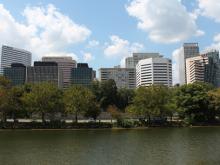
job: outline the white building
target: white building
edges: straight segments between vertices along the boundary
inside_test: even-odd
[[[199,48],[198,43],[184,43],[183,45],[174,56],[175,56],[174,59],[175,59],[174,62],[175,65],[174,72],[176,84],[180,84],[181,85],[186,84],[187,80],[186,79],[186,59],[189,58],[194,57],[199,55]]]
[[[141,60],[144,59],[157,57],[161,57],[163,56],[158,53],[133,53],[133,56],[131,57],[127,57],[125,60],[125,68],[136,68],[137,63]]]
[[[187,84],[199,81],[204,82],[205,65],[208,64],[208,57],[202,56],[197,56],[195,57],[187,58],[186,61],[186,74]]]
[[[211,50],[211,51],[204,52],[204,53],[198,56],[189,58],[186,59],[186,70],[187,84],[196,82],[200,81],[201,82],[205,82],[210,83],[217,87],[219,87],[220,85],[220,67],[219,52],[215,50]]]
[[[42,61],[47,62],[55,62],[59,65],[58,66],[62,73],[62,82],[63,82],[62,86],[65,88],[69,86],[71,82],[71,70],[72,68],[76,68],[76,61],[71,58],[73,57],[65,56],[59,56],[59,57],[54,56],[52,57],[42,57]]]
[[[2,47],[1,58],[1,69],[8,67],[11,67],[11,64],[14,63],[20,63],[26,66],[31,66],[31,60],[32,56],[31,52],[25,50],[12,47],[3,45]]]
[[[133,68],[100,68],[99,71],[99,77],[100,81],[105,81],[111,79],[112,79],[116,82],[116,86],[119,88],[126,88],[131,89],[135,88],[136,83],[135,78],[135,69]]]
[[[136,67],[136,85],[137,87],[144,86],[149,86],[153,84],[162,85],[168,86],[168,87],[172,86],[172,62],[170,59],[166,58],[147,58],[149,59],[144,59],[139,61]]]

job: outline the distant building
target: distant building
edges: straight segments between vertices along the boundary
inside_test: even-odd
[[[77,68],[72,68],[71,73],[71,84],[74,85],[79,85],[87,87],[90,87],[94,78],[94,72],[92,68],[89,68],[88,64],[86,63],[78,63],[77,66]]]
[[[149,86],[153,84],[162,85],[168,86],[168,87],[172,86],[172,63],[170,59],[166,58],[147,58],[149,59],[144,59],[139,61],[136,67],[136,85],[137,87],[144,86]]]
[[[11,64],[14,63],[19,63],[24,65],[25,66],[31,66],[31,59],[32,55],[31,52],[25,50],[12,47],[4,45],[2,46],[1,59],[1,71],[3,71],[3,69],[7,67],[11,67]]]
[[[137,63],[141,60],[144,59],[157,57],[161,57],[163,56],[158,53],[133,53],[133,56],[131,57],[127,57],[125,60],[125,68],[136,68]]]
[[[220,87],[220,67],[219,52],[217,51],[209,51],[198,56],[189,58],[186,59],[186,68],[187,84],[199,81],[201,82],[205,82],[210,83],[217,87]]]
[[[97,71],[93,70],[92,75],[92,80],[95,80],[96,78],[96,72]]]
[[[71,58],[73,57],[67,57],[63,56],[61,57],[44,57],[43,56],[42,61],[49,62],[55,62],[57,63],[59,68],[62,72],[62,76],[64,77],[61,77],[62,79],[63,84],[61,85],[65,88],[66,88],[71,85],[71,70],[72,68],[76,68],[76,61]]]
[[[175,64],[177,68],[174,68],[174,71],[177,76],[178,74],[178,78],[177,83],[181,85],[186,84],[187,80],[186,82],[186,59],[189,58],[194,57],[199,55],[199,47],[198,43],[184,43],[180,50],[177,55],[176,59]]]
[[[36,61],[38,62],[34,62],[34,66],[32,67],[27,67],[27,82],[29,83],[33,83],[50,82],[55,84],[59,87],[62,88],[62,72],[59,70],[58,65],[56,62],[42,62]]]
[[[99,71],[99,75],[100,81],[105,81],[111,79],[113,79],[115,82],[117,87],[120,88],[126,88],[131,89],[135,88],[136,84],[135,77],[135,69],[133,68],[100,68]]]
[[[17,63],[13,63],[12,62],[11,67],[7,67],[3,69],[3,75],[8,79],[11,81],[12,86],[21,85],[23,85],[25,83],[26,79],[26,66],[25,66],[22,64]]]

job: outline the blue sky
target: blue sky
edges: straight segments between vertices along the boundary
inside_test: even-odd
[[[0,0],[0,44],[6,44],[30,50],[33,54],[33,60],[40,60],[42,56],[51,55],[70,55],[78,60],[76,62],[88,62],[90,66],[97,70],[101,67],[112,67],[116,65],[123,64],[123,59],[128,56],[133,52],[158,52],[171,59],[174,51],[179,49],[184,42],[198,42],[200,46],[200,50],[211,48],[220,49],[220,0],[129,0],[48,0],[39,1],[35,0]]]

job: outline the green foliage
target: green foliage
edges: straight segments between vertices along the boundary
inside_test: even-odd
[[[152,117],[157,117],[157,116],[161,117],[161,118],[166,116],[169,113],[171,113],[173,107],[172,104],[171,99],[172,101],[172,94],[171,96],[170,91],[167,87],[159,85],[152,85],[154,86],[145,87],[141,87],[136,90],[135,96],[133,100],[133,104],[128,107],[127,110],[128,112],[133,113],[140,116],[144,119],[148,118],[148,124],[150,124],[151,118]]]
[[[2,118],[2,121],[5,122],[6,122],[8,112],[9,112],[11,106],[10,103],[10,92],[9,92],[11,85],[9,80],[3,76],[0,76],[0,110]]]
[[[14,120],[14,121],[16,120],[16,116],[20,114],[25,113],[24,110],[23,106],[22,97],[24,93],[24,91],[22,87],[23,86],[16,86],[12,87],[9,91],[9,97],[8,99],[10,107],[9,109],[12,117]]]
[[[220,114],[220,88],[216,89],[215,89],[208,92],[209,102],[209,108],[213,111],[211,111],[213,115],[211,116],[215,116],[215,115],[219,116]]]
[[[91,113],[91,111],[95,112],[94,116],[93,117],[96,118],[95,116],[98,115],[97,106],[95,103],[95,97],[91,91],[87,88],[80,86],[72,86],[64,92],[64,97],[65,111],[70,114],[74,114],[75,116],[75,121],[78,122],[78,114],[86,114],[86,116],[92,116]]]
[[[95,120],[96,120],[98,116],[99,116],[101,112],[99,104],[97,103],[95,99],[93,99],[93,101],[89,103],[89,107],[90,106],[84,113],[84,116],[88,118],[90,118],[90,117],[94,119]]]
[[[100,101],[102,96],[101,95],[101,83],[98,81],[96,80],[92,82],[91,89],[92,92],[95,96],[97,102],[99,102]]]
[[[62,97],[61,92],[56,86],[56,85],[46,82],[44,83],[38,84],[34,84],[32,87],[30,92],[26,92],[23,97],[22,99],[24,103],[29,109],[32,113],[33,112],[41,113],[42,117],[42,121],[45,122],[45,114],[48,113],[54,113],[59,111],[62,106],[62,101],[61,97]]]
[[[116,121],[122,120],[122,116],[121,113],[118,108],[114,105],[109,105],[107,109],[107,112],[110,113],[112,118],[118,120]]]
[[[109,112],[113,118],[117,120],[119,125],[126,127],[130,127],[134,124],[129,120],[124,120],[122,116],[124,111],[134,114],[141,119],[142,124],[146,124],[146,118],[150,126],[151,121],[164,120],[168,115],[172,120],[172,116],[176,113],[188,123],[199,122],[209,122],[216,121],[216,116],[220,117],[220,89],[216,89],[210,84],[198,82],[191,84],[169,88],[161,85],[154,85],[147,87],[141,87],[135,90],[122,88],[118,90],[114,80],[102,81],[104,82],[94,81],[90,89],[80,86],[73,86],[63,90],[60,89],[56,86],[47,82],[38,84],[26,84],[22,86],[18,86],[12,87],[9,80],[2,76],[0,76],[0,110],[2,117],[2,121],[5,122],[8,116],[9,116],[15,119],[23,115],[24,116],[34,112],[42,115],[42,121],[45,122],[45,115],[50,113],[51,121],[53,121],[54,117],[57,112],[66,113],[75,115],[76,123],[78,120],[78,115],[81,114],[88,118],[92,118],[95,120],[100,114],[102,109]]]
[[[101,96],[99,101],[100,103],[101,108],[105,110],[106,110],[106,108],[110,105],[117,105],[117,88],[116,84],[114,80],[106,80],[108,81],[101,82],[100,87],[100,94]]]
[[[189,84],[179,87],[176,93],[176,104],[179,110],[180,114],[185,118],[185,117],[189,118],[189,121],[205,121],[209,120],[210,116],[212,118],[214,118],[209,115],[213,114],[210,112],[209,105],[209,98],[207,92],[213,88],[211,85],[204,83],[192,83],[194,84]]]
[[[135,93],[133,89],[130,89],[122,88],[118,90],[117,95],[117,107],[124,112],[126,108],[129,104],[131,104],[132,101],[134,97]]]

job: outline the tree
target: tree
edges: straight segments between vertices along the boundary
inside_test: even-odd
[[[12,87],[8,92],[9,92],[8,102],[9,101],[10,110],[12,117],[14,120],[15,123],[17,117],[16,116],[20,113],[22,112],[23,108],[22,95],[23,97],[24,92],[23,88],[20,86],[16,86]]]
[[[11,87],[11,81],[5,77],[4,76],[0,76],[0,87],[1,87],[5,89],[10,89]]]
[[[151,92],[148,88],[144,87],[140,87],[136,90],[135,95],[135,96],[133,100],[133,104],[132,104],[128,107],[127,107],[126,111],[137,115],[142,117],[143,119],[144,121],[147,117],[149,122],[150,120],[150,116],[152,115],[151,102],[150,98],[151,94]]]
[[[102,96],[101,95],[101,83],[97,80],[96,80],[92,82],[91,89],[92,93],[95,95],[97,103],[98,102],[100,102]]]
[[[62,96],[60,91],[55,84],[53,84],[48,82],[44,82],[39,84],[34,84],[30,92],[26,92],[22,98],[23,101],[30,111],[39,113],[41,114],[42,122],[45,123],[45,114],[48,113],[53,113],[58,111],[58,109],[62,103]]]
[[[125,111],[125,108],[129,105],[130,105],[133,99],[135,93],[133,89],[130,89],[122,88],[118,90],[117,95],[117,106],[120,110]]]
[[[101,112],[99,104],[97,103],[95,99],[93,101],[89,103],[89,108],[85,111],[84,116],[88,118],[90,117],[94,119],[95,120],[96,120],[98,116],[99,116]]]
[[[7,119],[7,115],[9,111],[10,107],[9,98],[9,94],[7,90],[3,88],[0,88],[0,110],[2,114],[2,122],[5,123]]]
[[[7,118],[7,115],[10,109],[10,104],[9,99],[10,101],[9,97],[10,98],[9,90],[11,87],[10,80],[9,80],[3,76],[0,76],[0,111],[2,114],[2,122],[6,122]]]
[[[214,88],[210,85],[205,83],[201,83],[195,82],[197,83],[182,85],[184,86],[179,87],[177,91],[175,101],[176,99],[176,104],[179,110],[179,112],[183,118],[187,118],[191,121],[207,121],[208,119],[208,114],[210,113],[209,108],[209,100],[207,92]]]
[[[117,120],[117,122],[118,122],[122,120],[122,116],[121,113],[118,108],[114,105],[109,105],[107,109],[107,112],[110,113],[110,114],[112,118]]]
[[[116,105],[117,103],[117,88],[116,84],[114,80],[111,79],[106,81],[101,82],[100,89],[100,103],[101,109],[102,107],[105,111],[106,109],[109,105]]]
[[[220,115],[220,88],[216,89],[215,89],[208,92],[209,102],[209,106],[211,113],[210,118],[213,119],[216,117],[214,116]]]
[[[67,113],[74,114],[75,116],[75,120],[77,124],[78,120],[78,116],[79,114],[83,114],[87,112],[88,114],[88,112],[94,103],[95,99],[95,97],[91,91],[87,88],[80,86],[73,86],[69,88],[64,92],[64,100],[65,110]],[[96,108],[94,107],[92,108],[94,108],[93,110]]]
[[[168,105],[170,101],[170,96],[168,88],[164,86],[158,85],[151,85],[153,86],[145,87],[139,87],[136,91],[133,101],[133,102],[127,109],[128,112],[133,113],[142,117],[143,120],[148,119],[148,123],[150,126],[151,122],[151,118],[154,117],[160,117],[162,120],[167,114],[169,105],[168,107]]]

